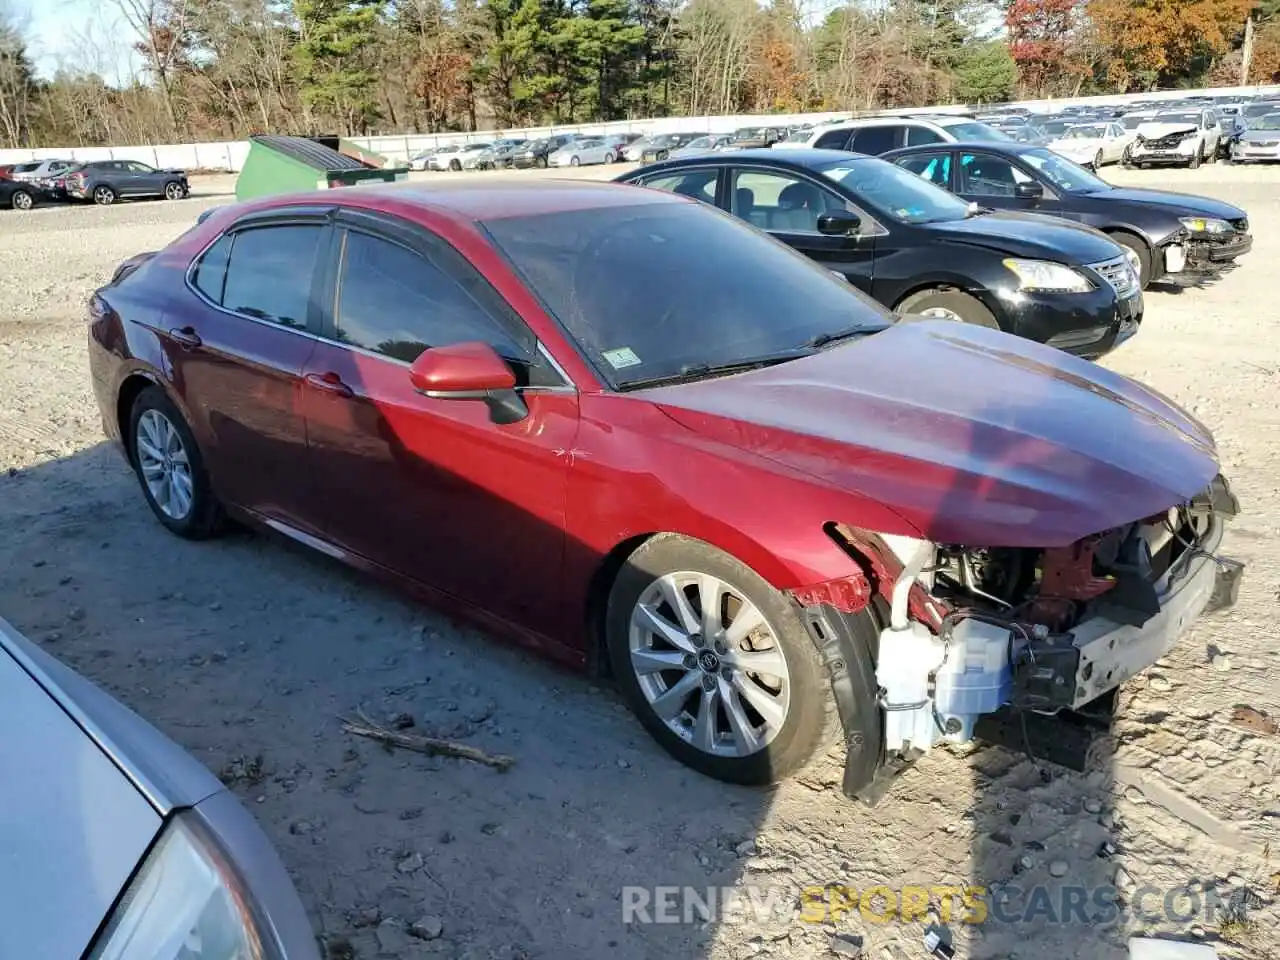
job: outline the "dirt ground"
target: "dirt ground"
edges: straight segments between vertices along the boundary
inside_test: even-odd
[[[1242,705],[1280,717],[1280,319],[1280,170],[1218,166],[1193,171],[1107,172],[1115,180],[1217,196],[1245,207],[1257,242],[1241,267],[1206,287],[1150,291],[1142,332],[1105,363],[1184,403],[1213,428],[1245,513],[1230,530],[1226,552],[1249,563],[1237,608],[1200,621],[1172,656],[1129,686],[1112,761],[1092,776],[1040,770],[1024,756],[994,748],[932,756],[899,779],[881,805],[868,811],[838,794],[839,757],[831,757],[802,778],[769,792],[730,788],[688,772],[656,748],[610,690],[551,667],[269,536],[245,534],[198,546],[171,537],[153,520],[124,461],[103,443],[86,371],[84,300],[122,258],[163,244],[191,226],[202,207],[229,201],[230,178],[210,178],[190,200],[0,215],[0,615],[137,710],[227,779],[274,840],[332,957],[737,958],[759,955],[925,958],[921,922],[882,922],[876,896],[831,923],[807,923],[793,911],[805,885],[1019,885],[1023,923],[950,924],[958,957],[1119,959],[1134,932],[1216,943],[1221,957],[1280,958],[1280,734],[1232,715]],[[730,913],[705,923],[623,923],[624,886],[749,889],[776,909]],[[510,771],[386,750],[341,732],[339,717],[362,709],[378,721],[405,712],[424,730],[517,758]],[[1110,886],[1143,911],[1096,922],[1061,912],[1052,890]],[[1206,917],[1212,891],[1229,905]]]

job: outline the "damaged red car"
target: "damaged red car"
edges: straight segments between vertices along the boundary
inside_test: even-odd
[[[941,742],[999,735],[1010,713],[1064,726],[1163,655],[1211,602],[1231,602],[1241,568],[1218,556],[1224,522],[1238,511],[1205,426],[1152,390],[1082,359],[995,331],[944,321],[898,319],[802,255],[703,203],[613,183],[362,187],[220,208],[164,250],[130,259],[90,301],[89,355],[106,434],[119,441],[157,520],[181,537],[208,538],[232,519],[272,530],[485,623],[491,630],[575,667],[612,674],[642,724],[674,756],[709,776],[740,783],[772,783],[800,769],[842,728],[848,747],[845,792],[874,800],[893,772]]]

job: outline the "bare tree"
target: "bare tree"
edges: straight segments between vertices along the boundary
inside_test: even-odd
[[[159,86],[171,131],[177,132],[180,127],[175,101],[174,74],[184,58],[187,35],[188,0],[112,0],[112,3],[139,38],[139,48],[146,58],[148,68]]]

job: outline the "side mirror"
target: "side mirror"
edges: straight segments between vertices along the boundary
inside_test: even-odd
[[[861,219],[856,215],[849,213],[829,213],[820,215],[817,219],[816,224],[818,232],[826,236],[847,237],[855,237],[861,225]]]
[[[1016,198],[1021,200],[1036,201],[1042,200],[1044,196],[1044,188],[1039,182],[1033,181],[1029,181],[1016,184],[1015,193]]]
[[[491,346],[482,342],[466,342],[457,344],[427,349],[411,364],[409,376],[414,389],[426,397],[444,400],[480,400],[486,402],[494,423],[505,424],[517,422],[528,415],[527,405],[516,390],[516,378],[510,366]]]

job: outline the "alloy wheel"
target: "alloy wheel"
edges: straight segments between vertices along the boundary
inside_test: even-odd
[[[15,209],[26,211],[32,209],[34,202],[30,194],[20,190],[13,194],[11,200],[12,204]]]
[[[963,322],[963,318],[957,312],[941,307],[930,307],[919,312],[920,316],[957,322]]]
[[[160,410],[148,409],[138,419],[135,447],[138,467],[149,494],[164,515],[180,522],[190,514],[194,500],[194,482],[188,454],[179,433],[170,420]]]
[[[790,707],[791,680],[787,662],[775,631],[762,612],[738,587],[707,573],[677,572],[658,577],[640,596],[632,612],[629,629],[630,660],[641,691],[652,711],[672,732],[703,753],[726,757],[747,757],[765,748],[785,725]]]
[[[180,184],[176,183],[169,183],[165,189],[166,198],[172,201],[182,199],[183,195],[183,190]]]
[[[109,187],[103,186],[96,189],[94,193],[94,201],[100,205],[109,205],[113,203],[115,199],[115,192]]]

